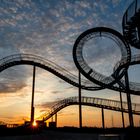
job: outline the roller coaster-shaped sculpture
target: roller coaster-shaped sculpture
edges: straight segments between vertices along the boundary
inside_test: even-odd
[[[120,33],[112,29],[104,27],[99,27],[87,30],[78,37],[74,45],[73,50],[73,55],[74,61],[80,73],[84,75],[88,80],[81,80],[81,83],[78,82],[79,78],[72,74],[71,73],[50,61],[38,56],[29,54],[17,54],[6,57],[1,59],[0,62],[0,72],[10,67],[23,64],[31,65],[40,67],[54,74],[72,85],[81,88],[79,89],[91,90],[95,91],[96,90],[100,90],[106,88],[122,92],[127,93],[128,105],[128,109],[130,122],[130,126],[133,126],[132,113],[132,108],[131,103],[130,94],[139,95],[140,95],[140,83],[129,82],[128,71],[129,66],[132,65],[139,64],[140,62],[140,55],[135,56],[131,56],[131,53],[130,44],[136,48],[140,48],[140,24],[138,19],[140,18],[140,1],[136,0],[134,0],[134,2],[129,6],[124,15],[123,20],[123,35]],[[110,74],[110,76],[106,76],[98,72],[90,67],[84,59],[83,54],[83,49],[87,42],[92,39],[97,39],[95,38],[103,39],[101,38],[106,38],[112,40],[120,50],[121,54],[121,58],[120,60],[114,67],[113,73]]]

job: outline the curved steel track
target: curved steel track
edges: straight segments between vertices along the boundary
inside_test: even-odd
[[[88,79],[94,83],[95,83],[101,86],[101,87],[105,87],[110,88],[117,80],[121,79],[124,74],[125,69],[129,66],[129,63],[131,59],[131,51],[129,46],[125,41],[122,35],[118,32],[112,29],[105,27],[97,27],[88,30],[84,32],[76,39],[73,49],[73,57],[75,64],[82,74]],[[92,40],[97,40],[95,39],[99,38],[101,43],[106,38],[108,42],[108,39],[114,42],[115,43],[111,46],[113,47],[114,45],[118,47],[120,49],[121,53],[121,60],[125,58],[127,62],[126,64],[128,64],[126,68],[124,66],[124,69],[120,69],[122,70],[116,75],[113,74],[115,73],[111,73],[108,77],[96,71],[95,69],[91,68],[84,58],[83,55],[84,54],[83,50],[87,47],[86,44],[87,43]],[[94,49],[94,45],[93,43],[89,45]],[[103,53],[105,52],[101,52],[99,53]],[[98,49],[97,47],[96,49]]]
[[[54,63],[50,61],[39,56],[38,56],[31,54],[14,54],[16,55],[11,55],[0,59],[0,72],[2,72],[4,70],[16,65],[25,65],[23,64],[30,65],[34,65],[50,72],[67,82],[74,86],[79,87],[78,81],[78,77],[75,75],[74,75],[65,69]],[[87,90],[98,90],[103,89],[103,88],[93,83],[88,80],[82,80],[82,83],[81,88]]]
[[[79,87],[78,78],[76,75],[74,75],[65,69],[54,63],[41,57],[35,55],[29,54],[14,54],[16,55],[11,55],[4,58],[0,59],[0,72],[4,71],[4,70],[14,66],[17,65],[25,65],[23,64],[30,65],[34,65],[41,68],[46,70],[52,73],[70,84],[74,86]],[[104,88],[106,87],[101,87],[96,84],[93,83],[88,80],[82,80],[82,84],[81,88],[87,90],[100,90]],[[137,83],[131,82],[129,83],[130,87],[131,94],[138,95],[140,95],[140,83]],[[124,88],[119,89],[119,84],[116,84],[112,86],[110,86],[110,89],[117,91],[126,92],[124,82],[123,80],[120,80],[120,82],[124,87]],[[118,68],[120,72],[120,66],[121,68],[125,67],[125,63],[128,61],[122,60],[121,61],[117,63],[115,68],[114,71],[117,71]],[[139,64],[140,62],[140,55],[139,55],[132,57],[132,59],[130,65]]]
[[[105,109],[117,111],[129,113],[128,112],[127,102],[122,102],[122,107],[121,109],[121,105],[120,101],[105,99],[90,97],[83,97],[85,96],[81,97],[81,104],[83,105],[96,107],[100,108],[104,108]],[[67,98],[63,100],[58,101],[56,104],[54,104],[49,112],[47,112],[41,115],[40,117],[36,118],[36,120],[40,119],[45,121],[52,117],[52,116],[58,112],[62,109],[68,106],[73,105],[79,105],[79,98],[77,97],[70,97],[68,98]],[[133,103],[132,106],[132,110],[133,114],[140,115],[140,104]]]

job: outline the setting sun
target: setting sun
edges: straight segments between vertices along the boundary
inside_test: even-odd
[[[37,127],[37,122],[35,120],[32,125],[34,126],[32,127]]]

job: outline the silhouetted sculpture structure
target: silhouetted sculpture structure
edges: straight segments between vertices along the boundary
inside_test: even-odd
[[[133,65],[140,64],[140,54],[131,57],[131,50],[130,45],[140,49],[140,20],[139,22],[140,14],[140,0],[134,0],[134,2],[129,6],[124,15],[122,23],[123,27],[123,35],[115,30],[105,27],[99,27],[87,30],[83,33],[77,38],[73,48],[73,55],[74,61],[78,69],[79,77],[77,77],[69,72],[63,68],[50,61],[38,56],[30,54],[17,54],[5,57],[0,60],[0,72],[10,67],[17,65],[21,65],[25,64],[29,65],[33,65],[34,69],[33,74],[33,83],[32,102],[31,109],[32,107],[31,116],[31,122],[35,121],[34,120],[34,108],[33,101],[35,81],[35,68],[36,66],[44,69],[50,72],[59,77],[70,84],[79,88],[79,97],[78,102],[73,100],[69,99],[68,104],[64,104],[64,107],[68,105],[73,104],[79,104],[79,120],[80,127],[82,127],[81,104],[90,104],[82,101],[81,93],[81,89],[94,91],[103,89],[107,88],[113,90],[126,93],[127,97],[127,102],[128,108],[124,109],[122,105],[122,100],[118,110],[115,106],[114,110],[128,112],[129,114],[129,120],[131,128],[134,125],[133,120],[133,113],[137,113],[132,110],[133,103],[131,105],[131,94],[140,95],[140,83],[130,82],[128,72],[129,66]],[[86,42],[91,39],[98,38],[102,38],[102,37],[110,39],[116,43],[121,52],[121,60],[115,65],[113,73],[108,76],[103,75],[103,74],[98,72],[89,66],[87,62],[84,60],[83,53],[83,49]],[[55,111],[51,113],[49,117],[53,115],[58,111],[63,108],[61,104]],[[88,80],[81,79],[81,74],[85,76]],[[106,107],[105,105],[95,104],[98,106],[102,106]],[[95,105],[94,102],[90,103]],[[111,109],[111,106],[108,107]],[[104,114],[103,117],[104,119]]]
[[[114,90],[120,88],[119,90],[127,93],[127,100],[128,104],[129,116],[130,127],[134,126],[132,110],[131,102],[131,98],[130,94],[136,94],[136,90],[134,91],[131,89],[129,79],[128,73],[128,69],[130,65],[138,64],[140,63],[136,60],[134,63],[133,58],[131,61],[131,50],[129,44],[137,48],[140,48],[140,20],[139,22],[140,14],[140,1],[136,0],[134,0],[132,4],[129,6],[124,15],[122,24],[123,26],[123,32],[124,36],[122,35],[118,32],[109,28],[101,27],[90,29],[81,34],[77,39],[74,45],[73,50],[73,55],[74,61],[77,67],[84,76],[91,81],[101,86],[102,87],[112,89]],[[83,50],[85,43],[91,39],[97,38],[98,37],[104,37],[109,38],[115,41],[118,45],[121,51],[121,55],[122,55],[121,59],[115,67],[114,69],[114,73],[107,77],[97,72],[88,65],[83,56]],[[122,80],[122,77],[124,77],[124,80]],[[137,94],[139,94],[139,91],[137,91]]]

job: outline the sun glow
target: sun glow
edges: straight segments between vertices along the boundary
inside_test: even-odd
[[[32,123],[33,127],[37,127],[37,123],[34,119],[33,125]]]

